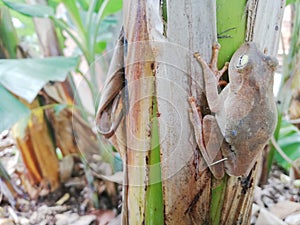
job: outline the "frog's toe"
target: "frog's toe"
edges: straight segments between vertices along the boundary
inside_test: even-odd
[[[214,51],[215,49],[218,50],[222,47],[221,46],[218,42],[215,42],[212,47]]]

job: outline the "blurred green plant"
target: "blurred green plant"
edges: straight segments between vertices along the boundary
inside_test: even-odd
[[[289,53],[284,56],[283,75],[280,88],[277,99],[278,107],[278,121],[276,130],[274,136],[278,143],[280,147],[288,158],[290,159],[290,162],[284,159],[276,150],[273,145],[268,156],[268,170],[270,171],[272,165],[274,161],[284,168],[288,170],[292,166],[291,162],[299,158],[300,158],[300,134],[299,129],[284,118],[288,113],[289,108],[293,91],[293,89],[299,87],[300,74],[296,72],[299,58],[300,50],[300,35],[299,37],[300,29],[300,0],[291,0],[286,2],[286,4],[294,4],[294,13],[295,17],[294,18],[290,44],[289,49]]]
[[[291,161],[295,161],[296,159],[300,158],[300,132],[298,128],[287,121],[283,120],[281,123],[280,131],[279,134],[278,143],[281,148],[285,154]],[[276,153],[274,159],[277,163],[279,165],[283,168],[287,170],[289,170],[292,166],[290,162],[285,159],[277,152]]]
[[[0,60],[0,94],[1,98],[0,105],[0,118],[6,118],[0,122],[0,132],[9,128],[13,125],[20,119],[30,114],[30,110],[19,100],[10,93],[11,92],[30,103],[31,103],[43,86],[50,81],[61,81],[65,80],[69,71],[76,68],[79,58],[77,57],[68,58],[64,57],[50,57],[52,58],[36,59],[6,59]]]
[[[0,10],[0,50],[2,58],[13,58],[11,59],[0,59],[0,95],[1,99],[0,106],[0,116],[2,118],[0,125],[0,132],[11,127],[20,119],[29,115],[31,111],[20,100],[15,97],[15,95],[31,103],[43,86],[50,81],[61,81],[65,80],[69,71],[73,70],[77,67],[79,59],[78,57],[70,57],[72,58],[61,57],[28,59],[16,59],[17,55],[17,46],[18,44],[17,35],[13,26],[10,14],[7,8],[1,5]]]
[[[36,109],[53,109],[57,115],[64,107],[71,107],[73,106],[62,104],[52,104],[46,105],[30,110],[27,105],[21,102],[25,99],[29,104],[34,100],[44,86],[51,81],[57,82],[61,82],[65,80],[72,70],[78,72],[87,83],[91,93],[94,105],[96,105],[96,99],[98,92],[98,82],[96,78],[96,68],[94,62],[98,54],[101,54],[106,49],[107,45],[112,39],[111,26],[117,25],[117,19],[112,14],[118,12],[122,7],[122,0],[109,0],[99,1],[93,0],[89,1],[83,0],[72,1],[62,0],[52,0],[48,1],[49,5],[41,4],[30,5],[21,0],[19,1],[0,0],[0,5],[6,13],[8,7],[13,14],[14,24],[9,14],[0,13],[0,43],[4,53],[8,52],[10,55],[4,55],[0,58],[14,58],[10,59],[0,60],[0,116],[5,119],[0,123],[0,131],[11,128],[14,124],[22,119],[30,118],[30,114]],[[75,57],[56,57],[24,59],[17,59],[18,39],[15,34],[9,31],[17,29],[17,33],[21,40],[27,39],[31,35],[37,47],[37,34],[32,21],[33,18],[47,18],[52,20],[59,38],[60,47],[64,49],[65,33],[75,42],[81,53],[75,52]],[[88,77],[79,69],[79,59],[78,55],[82,55],[90,67],[90,73]],[[79,99],[74,107],[87,116],[75,86],[71,84],[75,96]],[[57,18],[56,12],[58,4],[63,4],[66,10],[63,14],[61,18]],[[94,206],[98,206],[97,201]],[[88,184],[92,184],[91,180]]]
[[[49,5],[36,4],[32,5],[27,4],[23,1],[1,0],[1,5],[5,5],[10,8],[15,15],[20,14],[16,17],[22,22],[25,21],[26,25],[29,24],[27,18],[50,18],[61,32],[65,31],[76,44],[81,51],[90,68],[90,79],[79,70],[78,58],[67,58],[61,57],[49,59],[29,59],[17,61],[1,60],[0,76],[1,80],[0,84],[8,90],[29,102],[37,95],[39,90],[49,81],[63,81],[66,77],[68,71],[75,70],[81,74],[87,83],[93,98],[93,102],[96,108],[96,100],[99,88],[96,76],[96,70],[94,62],[97,55],[102,53],[106,48],[107,44],[112,38],[112,33],[106,32],[110,25],[114,25],[118,22],[115,18],[108,16],[121,10],[122,6],[122,0],[104,0],[100,1],[94,0],[89,1],[85,0],[70,1],[66,0],[53,0],[49,1]],[[0,93],[8,100],[14,99],[12,109],[16,109],[13,114],[7,115],[13,111],[8,112],[4,100],[2,103],[0,113],[1,118],[8,118],[0,124],[0,131],[8,128],[23,116],[29,113],[28,107],[23,106],[20,101],[2,88]],[[56,17],[56,8],[59,3],[63,4],[67,10],[66,20]],[[30,27],[33,34],[34,29],[31,22]],[[74,86],[75,96],[79,96]],[[14,69],[10,68],[14,62]],[[80,107],[83,108],[79,100]],[[63,39],[59,42],[63,43]],[[64,36],[60,35],[61,39]]]
[[[291,4],[296,3],[297,0],[286,0],[286,5],[287,5]]]
[[[107,35],[106,31],[109,25],[116,24],[117,22],[114,18],[108,17],[111,15],[121,10],[122,6],[122,0],[104,0],[100,1],[96,0],[87,1],[83,0],[71,1],[68,0],[52,1],[52,4],[48,6],[40,4],[31,5],[23,3],[20,1],[2,0],[3,3],[10,8],[26,16],[42,18],[48,18],[52,20],[57,28],[67,33],[80,49],[85,59],[90,67],[90,80],[85,77],[84,78],[90,89],[92,96],[94,105],[97,106],[98,83],[96,77],[97,75],[95,65],[96,55],[102,53],[106,48],[107,42],[111,40],[111,36]],[[67,11],[67,21],[56,17],[54,7],[56,7],[58,3],[63,3]]]

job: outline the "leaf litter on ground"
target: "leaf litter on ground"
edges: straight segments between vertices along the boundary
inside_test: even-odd
[[[71,155],[62,159],[60,166],[63,182],[62,187],[52,193],[45,189],[36,191],[39,188],[26,189],[31,193],[24,195],[18,195],[15,200],[15,204],[13,206],[2,193],[2,187],[0,197],[0,225],[9,225],[14,224],[29,225],[33,224],[35,225],[50,224],[65,225],[69,224],[78,225],[89,225],[93,224],[102,225],[108,224],[112,220],[120,213],[121,185],[119,184],[116,186],[110,182],[102,180],[96,177],[94,183],[99,199],[99,209],[95,209],[90,201],[91,191],[88,186],[83,169],[84,167],[78,156]],[[25,169],[19,152],[12,139],[9,132],[6,131],[0,135],[0,159],[12,180],[19,188],[23,188],[22,180],[19,175],[23,173]],[[29,198],[35,195],[36,198]]]

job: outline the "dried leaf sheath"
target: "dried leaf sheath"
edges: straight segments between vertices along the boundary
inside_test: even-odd
[[[42,182],[47,185],[50,185],[51,190],[54,190],[60,186],[58,166],[58,160],[56,156],[55,150],[55,146],[45,119],[44,112],[41,108],[32,112],[28,122],[25,119],[25,125],[27,122],[28,126],[24,128],[24,124],[20,123],[14,126],[13,130],[13,134],[21,151],[22,156],[30,177],[32,184],[39,184]],[[34,102],[37,104],[37,101]]]
[[[119,125],[123,128],[123,123],[122,118],[126,112],[125,108],[126,104],[122,104],[126,101],[125,96],[125,88],[124,57],[124,33],[123,28],[120,32],[120,35],[116,45],[108,73],[108,77],[103,89],[101,92],[101,97],[97,113],[96,121],[98,132],[103,135],[107,138],[109,138],[112,143],[119,151],[121,155],[124,155],[125,148],[124,135],[122,128],[118,129]],[[117,132],[115,136],[115,132]]]

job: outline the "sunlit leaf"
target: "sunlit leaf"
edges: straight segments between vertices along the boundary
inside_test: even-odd
[[[89,7],[88,1],[84,0],[77,0],[77,1],[83,10],[87,11]]]
[[[100,41],[102,42],[98,42],[96,45],[95,50],[96,54],[100,54],[106,49],[107,43],[104,41]]]
[[[16,31],[15,31],[11,16],[8,8],[4,6],[3,6],[1,7],[0,8],[0,38],[1,42],[0,47],[0,57],[3,58],[16,58],[16,50],[18,42]]]
[[[32,102],[40,90],[44,85],[50,81],[64,81],[69,71],[75,69],[78,62],[78,58],[76,57],[69,58],[61,57],[50,57],[52,58],[34,59],[20,59],[16,60],[12,59],[6,60],[0,60],[0,83],[13,93],[28,101],[29,103]]]
[[[286,5],[292,4],[296,2],[298,0],[286,0]]]
[[[288,136],[289,136],[294,133],[298,131],[298,128],[290,124],[288,124],[284,122],[282,123],[285,123],[281,125],[280,131],[280,135],[281,137]]]
[[[30,110],[22,103],[10,93],[0,84],[0,95],[1,99],[0,104],[0,116],[1,120],[0,125],[0,132],[7,129],[11,128],[11,126],[15,124],[18,120],[29,115],[30,114]]]
[[[24,15],[34,17],[39,17],[46,18],[50,16],[54,16],[55,14],[53,8],[45,5],[39,4],[32,5],[21,3],[19,3],[15,1],[6,0],[2,0],[8,7]]]
[[[120,0],[110,0],[107,5],[103,13],[102,18],[106,17],[107,16],[115,13],[121,10],[122,8],[122,2],[124,1]]]
[[[76,25],[77,29],[79,29],[80,32],[84,33],[84,28],[82,23],[82,19],[79,12],[78,8],[76,4],[76,1],[64,0],[62,0],[63,3],[67,9],[72,19],[72,22]]]
[[[59,160],[62,160],[63,159],[63,155],[61,150],[57,147],[55,153],[56,151],[56,155]]]
[[[300,157],[300,132],[297,127],[285,121],[282,122],[282,128],[281,126],[280,133],[278,143],[281,148],[288,157],[293,161]],[[285,160],[281,157],[279,153],[276,152],[275,157],[276,162],[282,167],[286,169],[289,169],[291,165]]]
[[[53,9],[57,9],[56,8],[61,1],[62,0],[48,0],[48,5],[52,7]]]
[[[31,45],[34,39],[35,30],[33,21],[31,17],[21,14],[18,12],[14,10],[10,10],[11,12],[12,17],[14,21],[18,21],[20,23],[14,27],[17,30],[18,36],[22,38],[24,40],[29,40],[31,41],[30,44]]]
[[[291,144],[284,147],[282,147],[282,149],[289,158],[293,161],[299,158],[300,158],[300,143],[298,142],[294,142],[296,143],[289,143]],[[291,167],[290,163],[283,159],[280,155],[281,154],[276,153],[275,155],[275,159],[276,161],[279,165],[287,170]]]

